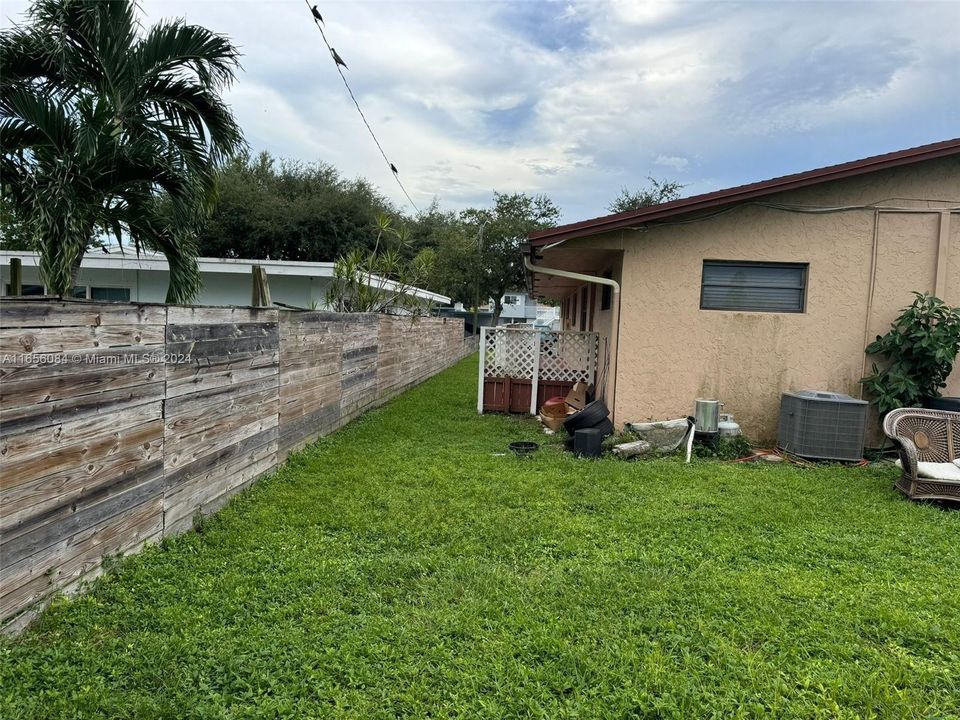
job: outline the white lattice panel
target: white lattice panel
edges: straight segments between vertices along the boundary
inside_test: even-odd
[[[540,380],[579,382],[592,382],[596,373],[598,346],[598,337],[596,333],[580,332],[546,331],[514,328],[498,328],[486,330],[483,352],[484,377],[504,377],[533,380],[536,368]]]
[[[486,330],[484,350],[484,376],[489,377],[507,377],[521,379],[532,379],[536,361],[537,347],[537,334],[531,331],[507,328],[497,328]]]
[[[594,383],[598,364],[599,338],[597,333],[581,332],[543,331],[534,328],[481,328],[481,358],[478,382],[478,412],[483,412],[485,387],[485,380],[505,378],[531,381],[530,402],[530,414],[536,413],[537,391],[540,382],[579,382]],[[502,409],[499,399],[492,406]],[[506,385],[509,396],[509,381]]]
[[[551,331],[540,333],[539,381],[593,382],[597,364],[598,337],[596,333]]]

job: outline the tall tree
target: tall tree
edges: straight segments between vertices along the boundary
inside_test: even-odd
[[[648,176],[649,185],[634,191],[629,191],[625,186],[607,208],[610,213],[618,213],[631,211],[679,199],[685,185],[675,181],[659,180]]]
[[[220,189],[218,206],[199,236],[200,254],[205,256],[308,261],[329,261],[352,250],[371,250],[375,241],[378,217],[384,214],[396,217],[397,213],[388,200],[363,179],[346,180],[330,165],[323,163],[304,163],[275,159],[266,153],[238,156],[224,168],[220,175]]]
[[[228,38],[181,20],[163,21],[141,34],[137,4],[128,0],[34,0],[28,13],[29,23],[0,33],[0,169],[4,193],[14,205],[16,216],[26,223],[30,242],[41,254],[40,271],[46,285],[55,294],[68,295],[85,252],[105,232],[137,248],[163,252],[170,265],[169,303],[193,299],[201,283],[196,258],[196,229],[213,208],[216,197],[216,170],[243,145],[242,133],[220,95],[238,70],[238,52]]]
[[[524,275],[520,247],[530,232],[556,225],[561,215],[559,208],[545,195],[495,193],[493,205],[488,208],[471,208],[460,212],[457,226],[450,231],[437,250],[436,271],[441,291],[470,305],[491,297],[494,303],[493,324],[497,323],[502,312],[502,297],[506,292],[524,287]]]

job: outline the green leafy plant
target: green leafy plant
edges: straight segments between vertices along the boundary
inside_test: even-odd
[[[705,459],[734,460],[752,455],[754,451],[748,439],[742,435],[734,436],[718,436],[713,443],[695,443],[693,448],[695,457]]]
[[[952,308],[935,296],[914,292],[915,299],[892,324],[890,331],[867,346],[864,352],[884,358],[883,367],[873,362],[871,374],[861,379],[861,383],[882,415],[900,407],[918,406],[925,398],[939,397],[960,351],[960,308]]]
[[[389,216],[381,215],[377,219],[378,235],[373,251],[353,250],[338,257],[334,264],[334,278],[326,296],[327,304],[336,312],[363,312],[416,315],[428,315],[433,307],[431,301],[418,295],[417,290],[432,275],[433,251],[426,248],[410,260],[406,259],[404,251],[410,244],[405,228],[395,229]]]

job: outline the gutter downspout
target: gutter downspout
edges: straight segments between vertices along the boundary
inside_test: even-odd
[[[610,353],[609,377],[607,382],[610,389],[609,398],[604,398],[613,416],[616,412],[615,405],[616,393],[618,344],[620,329],[620,284],[615,280],[564,270],[549,268],[533,264],[530,260],[530,256],[525,253],[523,257],[525,269],[530,272],[570,279],[612,287]]]

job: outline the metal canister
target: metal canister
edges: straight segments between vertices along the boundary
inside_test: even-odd
[[[735,422],[734,417],[732,414],[721,413],[719,417],[718,431],[721,436],[737,436],[741,434],[741,430],[739,424]]]
[[[721,404],[719,400],[705,399],[695,399],[694,415],[696,426],[696,430],[700,432],[718,432],[719,415]]]

